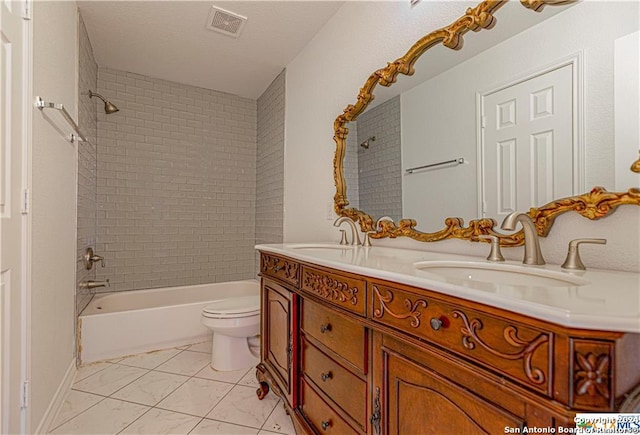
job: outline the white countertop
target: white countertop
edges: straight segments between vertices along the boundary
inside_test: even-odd
[[[583,281],[582,285],[552,286],[508,285],[491,282],[471,285],[461,280],[451,280],[441,279],[416,267],[415,263],[427,261],[465,261],[492,264],[483,258],[423,251],[382,247],[341,247],[335,244],[324,243],[258,244],[256,249],[336,269],[413,286],[508,310],[568,327],[589,329],[640,333],[640,274],[636,273],[595,269],[579,272],[563,272],[559,265],[524,266],[519,262],[505,261],[506,267],[524,267],[565,274],[570,280]]]

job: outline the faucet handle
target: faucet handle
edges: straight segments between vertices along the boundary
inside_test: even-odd
[[[90,271],[95,263],[99,261],[102,267],[105,267],[105,262],[103,257],[99,255],[95,255],[93,249],[89,246],[85,251],[83,257],[85,268]]]
[[[339,244],[342,245],[348,245],[347,237],[346,234],[346,230],[341,229],[340,231],[341,235],[341,239]]]
[[[575,270],[587,270],[583,263],[580,257],[579,250],[579,246],[581,243],[598,244],[607,244],[607,239],[591,238],[586,238],[584,239],[577,239],[571,240],[569,244],[567,256],[564,262],[561,267],[562,269]]]
[[[490,261],[499,262],[506,261],[501,252],[499,236],[491,235],[480,235],[477,239],[490,240],[491,250],[489,255],[486,259]]]
[[[369,231],[364,234],[364,238],[363,247],[372,247],[371,241],[370,239],[370,235],[376,233],[376,231]]]
[[[94,263],[95,263],[99,261],[101,263],[101,267],[105,268],[105,262],[104,257],[103,257],[99,255],[94,255],[89,259]]]

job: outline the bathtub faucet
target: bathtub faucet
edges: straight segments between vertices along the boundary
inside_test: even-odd
[[[110,283],[109,279],[106,279],[106,281],[99,281],[89,280],[82,282],[79,283],[79,287],[83,289],[92,289],[100,287],[110,287]]]

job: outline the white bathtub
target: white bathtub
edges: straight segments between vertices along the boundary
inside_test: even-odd
[[[211,338],[211,332],[200,323],[202,309],[212,301],[223,299],[234,296],[245,296],[259,293],[259,283],[255,280],[240,281],[155,289],[118,292],[96,296],[82,312],[78,320],[78,357],[82,363],[86,363],[203,341]]]

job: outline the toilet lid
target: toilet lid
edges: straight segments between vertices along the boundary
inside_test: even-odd
[[[207,317],[245,317],[257,314],[260,312],[260,295],[254,295],[252,296],[245,296],[234,298],[224,299],[212,302],[203,309],[203,315]]]

